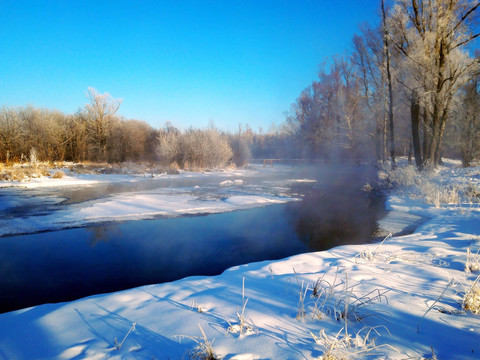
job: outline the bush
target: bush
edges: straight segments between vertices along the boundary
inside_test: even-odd
[[[62,171],[56,171],[52,176],[53,179],[61,179],[65,177],[65,173]]]
[[[175,168],[177,167],[194,169],[223,167],[231,160],[233,153],[226,136],[222,134],[214,128],[210,128],[206,130],[190,129],[183,134],[176,129],[170,127],[161,132],[158,138],[157,157],[161,164]]]

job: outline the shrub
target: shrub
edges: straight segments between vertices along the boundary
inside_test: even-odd
[[[198,169],[205,168],[223,167],[231,160],[233,153],[226,136],[222,134],[214,128],[210,128],[206,130],[190,129],[183,133],[175,129],[170,128],[160,133],[158,138],[157,157],[161,163],[167,166],[174,164],[182,168]]]
[[[383,183],[386,187],[409,186],[418,185],[422,179],[420,174],[414,165],[407,165],[405,166],[399,166],[393,170],[389,168],[383,167],[379,172],[379,178]]]
[[[52,178],[56,179],[60,179],[64,178],[65,174],[63,171],[56,171],[52,176]]]
[[[441,186],[436,184],[432,182],[425,181],[419,186],[422,196],[427,203],[432,204],[437,208],[441,206],[441,204],[458,204],[460,200],[459,192],[457,187],[451,186]]]

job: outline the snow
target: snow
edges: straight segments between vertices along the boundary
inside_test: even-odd
[[[480,316],[463,310],[461,305],[463,295],[479,274],[464,272],[468,248],[474,254],[480,247],[480,215],[477,204],[464,201],[437,206],[423,202],[411,192],[397,189],[389,196],[388,206],[396,212],[381,225],[385,231],[401,231],[421,218],[422,224],[411,234],[391,237],[381,244],[348,245],[321,252],[303,254],[277,261],[266,261],[236,266],[215,277],[192,277],[165,284],[145,286],[115,293],[98,295],[67,303],[47,304],[0,315],[0,359],[183,359],[203,340],[203,331],[218,356],[224,359],[317,359],[329,348],[351,359],[433,359],[432,349],[438,359],[478,359],[480,355]],[[165,205],[171,200],[166,193],[151,192],[115,197],[113,202],[91,203],[93,210],[86,210],[90,216],[102,216],[109,212],[124,216],[136,211],[135,201],[142,200],[145,213],[150,213],[156,202],[163,201]],[[448,166],[435,175],[451,184],[466,183],[477,187],[479,178],[463,169]],[[279,201],[277,197],[249,197],[230,195],[227,202],[238,205]],[[178,207],[183,210],[196,201],[187,194]],[[245,301],[243,331],[227,331],[240,328],[239,319]],[[115,348],[115,338],[119,343],[126,338],[120,349]],[[126,336],[135,322],[135,329]],[[303,309],[299,294],[304,298]],[[312,295],[316,283],[316,297]]]
[[[269,182],[258,178],[258,171],[250,170],[232,170],[203,173],[184,172],[180,175],[163,175],[153,178],[140,175],[82,175],[68,176],[62,179],[40,178],[25,182],[14,182],[4,183],[3,196],[0,202],[0,210],[8,211],[18,207],[35,204],[36,206],[57,204],[56,208],[51,208],[49,213],[35,213],[14,217],[0,217],[0,236],[30,233],[90,225],[104,222],[132,220],[225,212],[300,200],[287,194],[288,185],[294,181],[290,179],[281,180],[280,184],[285,187],[272,190]],[[101,195],[97,198],[72,204],[62,203],[65,199],[47,192],[52,188],[84,188],[89,185],[99,187],[114,184],[129,184],[142,187],[142,183],[148,183],[154,189],[139,191],[127,191]],[[288,167],[277,167],[276,169],[262,170],[262,174],[268,172],[268,176],[292,175]],[[169,183],[188,179],[194,185],[186,187],[173,186]],[[18,190],[24,188],[34,192],[33,197],[19,197]],[[251,181],[252,185],[247,185],[245,181]],[[202,184],[197,186],[196,181]]]

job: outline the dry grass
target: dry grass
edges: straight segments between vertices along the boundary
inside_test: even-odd
[[[391,187],[406,187],[411,186],[418,185],[422,182],[422,177],[414,165],[408,165],[406,166],[399,166],[392,170],[390,167],[386,167],[382,168],[379,172],[379,178],[382,182],[384,186]]]
[[[446,292],[449,288],[455,284],[455,280],[453,279],[451,279],[445,288],[439,296],[428,308],[425,312],[421,319],[419,321],[417,325],[417,333],[420,333],[420,325],[428,313],[435,305],[438,302],[443,298]]]
[[[82,162],[70,165],[69,168],[72,172],[79,174],[142,174],[152,176],[156,175],[175,174],[179,173],[178,168],[163,166],[157,164],[145,163],[139,163],[127,162],[115,164],[103,163]]]
[[[314,299],[314,303],[312,311],[312,315],[314,319],[320,319],[324,316],[332,317],[336,320],[343,320],[347,329],[349,319],[356,322],[361,321],[366,318],[372,316],[371,308],[377,303],[385,302],[388,303],[388,299],[386,295],[388,289],[375,289],[365,294],[361,295],[354,291],[355,285],[348,284],[348,274],[345,275],[345,281],[337,283],[338,273],[338,268],[333,283],[328,282],[325,277],[319,278],[313,287],[312,296]],[[379,314],[377,310],[374,314]]]
[[[214,340],[208,340],[205,332],[199,323],[198,326],[202,334],[202,337],[178,336],[176,336],[182,338],[186,337],[192,340],[197,344],[188,354],[189,359],[196,360],[219,360],[220,358],[215,353],[213,348],[213,344]]]
[[[438,208],[444,205],[456,205],[463,203],[475,204],[480,202],[480,189],[477,185],[459,180],[454,183],[445,183],[445,179],[450,177],[443,177],[441,172],[429,171],[418,172],[413,165],[408,165],[404,166],[399,166],[395,169],[384,168],[379,171],[379,178],[381,183],[384,188],[397,188],[402,192],[413,198],[419,199]]]
[[[480,278],[480,274],[476,279],[467,289],[463,298],[463,302],[462,307],[464,310],[469,311],[475,314],[480,314],[480,286],[479,282]]]
[[[37,162],[35,163],[16,163],[8,165],[2,164],[0,171],[0,181],[27,181],[33,178],[39,178],[43,176],[50,176],[49,170],[53,168],[53,164],[46,162]]]
[[[470,273],[474,273],[478,271],[480,271],[480,248],[476,253],[472,253],[469,248],[468,250],[467,248],[467,258],[465,268],[465,272]]]
[[[451,185],[447,186],[442,186],[433,182],[423,181],[419,187],[422,196],[424,200],[428,203],[433,205],[438,208],[443,204],[457,204],[460,202],[460,198],[459,189],[456,187]]]
[[[365,327],[360,330],[352,337],[343,327],[333,338],[328,336],[323,329],[320,331],[319,336],[310,333],[317,344],[323,347],[323,352],[319,359],[320,360],[353,360],[368,354],[372,356],[376,355],[380,356],[380,350],[384,348],[389,348],[397,352],[399,351],[389,344],[376,345],[376,336],[380,336],[379,330],[383,329],[388,333],[388,329],[384,326],[379,326],[375,327]]]
[[[119,164],[99,163],[85,162],[81,163],[49,162],[36,162],[12,163],[8,165],[0,162],[0,181],[28,181],[31,179],[43,177],[51,177],[55,179],[62,179],[65,175],[65,171],[59,169],[67,169],[72,173],[93,175],[98,174],[141,174],[152,177],[170,174],[178,174],[179,170],[174,167],[168,167],[155,164],[139,163],[128,162]],[[52,175],[51,171],[58,168]]]
[[[59,170],[60,171],[56,171],[52,176],[53,179],[61,179],[65,177],[65,173],[63,171]]]
[[[242,285],[242,305],[241,310],[237,310],[236,316],[237,314],[238,323],[234,324],[229,323],[229,326],[226,333],[240,333],[241,336],[243,333],[252,334],[258,333],[257,332],[254,325],[252,321],[246,317],[245,312],[246,306],[249,298],[245,299],[245,279],[243,276]]]

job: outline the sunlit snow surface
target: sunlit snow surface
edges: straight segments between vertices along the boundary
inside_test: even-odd
[[[331,340],[346,326],[352,338],[362,329],[375,329],[369,338],[375,338],[376,349],[368,353],[354,354],[359,348],[351,348],[351,359],[432,359],[432,349],[438,359],[478,359],[480,355],[480,316],[461,310],[461,299],[466,288],[478,275],[464,272],[467,249],[476,252],[480,247],[480,217],[476,207],[467,203],[437,207],[409,199],[405,193],[398,192],[389,197],[388,207],[431,218],[412,234],[390,238],[382,244],[340,246],[328,251],[299,255],[279,261],[255,263],[232,268],[215,277],[193,277],[165,284],[147,286],[115,293],[95,296],[68,303],[44,305],[0,315],[0,359],[187,359],[189,351],[198,344],[191,338],[203,337],[199,325],[213,344],[214,351],[224,359],[319,359],[326,344],[317,344],[313,337],[323,330]],[[340,296],[341,289],[347,286],[351,317],[347,323],[340,317],[346,307],[328,303],[321,309],[333,311],[316,312],[312,288],[319,278],[322,284],[336,284],[332,291]],[[243,334],[227,332],[238,324],[237,313],[242,311],[242,280],[245,284],[244,298],[248,300],[244,312],[250,327]],[[478,179],[460,169],[447,168],[441,171],[453,181],[468,181],[478,185]],[[300,292],[305,295],[305,318],[297,319]],[[107,201],[101,205],[93,202],[92,217],[113,205]],[[115,202],[124,211],[135,204],[126,197]],[[120,343],[133,324],[137,324],[118,351],[115,347],[115,337]],[[190,194],[177,207],[186,209]],[[132,194],[137,199],[146,194]],[[167,193],[158,197],[167,200]],[[356,303],[358,313],[352,314]],[[447,287],[452,278],[454,284]],[[389,224],[395,225],[392,217]]]

